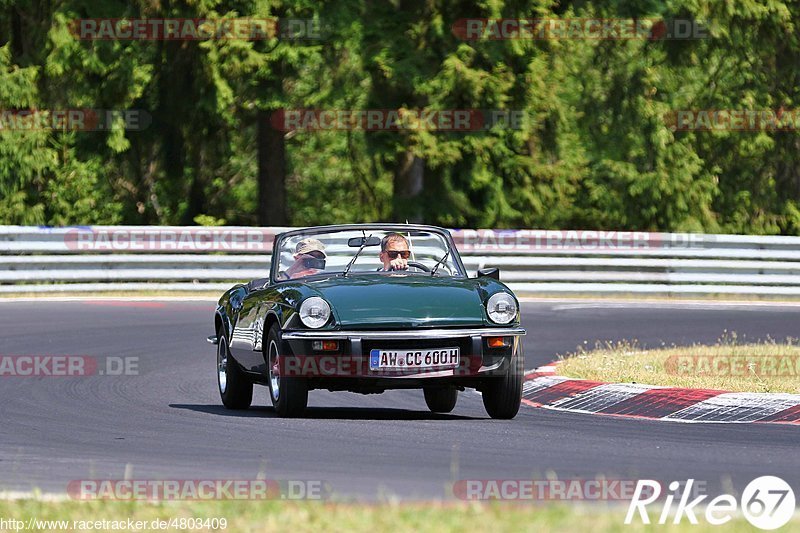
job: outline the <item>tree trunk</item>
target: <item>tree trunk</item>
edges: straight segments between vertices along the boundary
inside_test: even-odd
[[[194,172],[192,172],[188,195],[188,203],[183,217],[182,224],[187,225],[192,225],[196,216],[200,214],[204,214],[205,208],[205,193],[203,185],[202,174],[204,170],[204,158],[202,153],[195,153],[194,161]]]
[[[393,220],[400,222],[407,222],[419,223],[423,222],[423,211],[421,202],[424,185],[424,160],[408,151],[402,154],[394,175],[393,214]]]
[[[284,226],[288,224],[286,200],[286,191],[285,138],[284,133],[272,127],[269,111],[262,110],[258,111],[258,136],[257,140],[258,160],[258,223],[263,226]]]
[[[173,214],[178,211],[180,202],[189,192],[185,185],[187,162],[187,150],[181,117],[187,108],[184,103],[188,94],[193,94],[193,78],[191,74],[191,61],[178,42],[166,41],[161,44],[161,61],[158,67],[158,104],[156,116],[161,118],[162,123],[160,129],[165,188],[167,192],[165,196],[167,203],[172,205]],[[157,217],[155,221],[161,224],[179,222],[173,219],[165,220]],[[190,223],[193,216],[189,213],[184,213],[182,223]]]

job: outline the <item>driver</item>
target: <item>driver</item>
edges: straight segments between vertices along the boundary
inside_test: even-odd
[[[378,271],[408,270],[408,261],[410,254],[408,240],[402,235],[398,233],[390,233],[383,238],[381,242],[381,251],[379,257],[384,266]]]
[[[319,240],[312,238],[306,238],[297,243],[294,256],[295,262],[283,272],[278,275],[278,280],[285,280],[299,278],[319,273],[325,268],[325,260],[327,256],[324,251],[325,247]]]

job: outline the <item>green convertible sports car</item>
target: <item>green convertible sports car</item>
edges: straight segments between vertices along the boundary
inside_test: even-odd
[[[236,410],[250,407],[254,384],[268,385],[275,410],[279,416],[299,416],[306,410],[309,390],[349,391],[367,394],[393,389],[422,389],[426,403],[432,412],[443,413],[453,411],[459,392],[468,387],[480,390],[487,413],[494,418],[513,418],[520,408],[524,362],[518,301],[508,287],[499,281],[498,269],[483,269],[470,279],[448,231],[438,227],[404,224],[362,224],[315,227],[285,232],[274,237],[270,277],[232,286],[220,299],[215,312],[215,335],[208,339],[217,345],[217,379],[223,405]]]

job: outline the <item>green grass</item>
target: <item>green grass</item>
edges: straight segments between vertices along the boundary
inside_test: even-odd
[[[641,349],[635,341],[627,341],[599,346],[592,350],[582,350],[563,356],[559,368],[559,374],[569,377],[610,382],[627,382],[665,386],[714,389],[736,392],[777,392],[800,393],[800,347],[795,339],[787,339],[785,343],[768,342],[757,344],[738,344],[736,334],[729,334],[713,346],[697,345],[680,347],[674,346],[648,350]]]
[[[419,532],[468,531],[515,532],[521,531],[542,532],[597,531],[644,532],[656,528],[660,531],[723,532],[751,531],[753,527],[740,517],[721,527],[711,526],[698,514],[700,525],[693,526],[687,522],[678,526],[644,525],[635,520],[632,525],[623,525],[627,505],[611,507],[584,505],[525,505],[505,503],[391,503],[365,504],[267,501],[261,502],[228,501],[155,503],[98,501],[90,502],[44,502],[37,500],[0,501],[0,518],[26,520],[31,517],[41,520],[141,520],[150,523],[153,519],[190,518],[226,518],[228,532],[284,531],[313,532],[325,531],[346,532],[414,531]],[[800,527],[800,520],[796,519],[786,527]],[[651,520],[657,520],[658,514],[655,510],[651,512]],[[209,529],[193,529],[190,531],[205,531]]]

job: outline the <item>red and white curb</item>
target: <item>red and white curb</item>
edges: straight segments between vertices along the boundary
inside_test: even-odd
[[[557,362],[527,373],[523,389],[523,402],[527,405],[549,409],[615,416],[693,423],[775,423],[800,425],[800,394],[774,393],[734,393],[715,390],[666,387],[629,383],[609,383],[564,377],[557,374]]]

